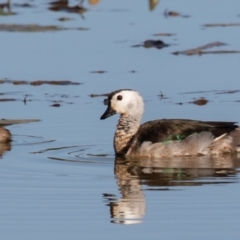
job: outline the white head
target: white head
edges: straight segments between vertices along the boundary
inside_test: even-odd
[[[141,118],[142,114],[143,114],[144,106],[143,100],[140,94],[136,91],[129,89],[122,89],[124,90],[119,90],[115,91],[110,94],[109,95],[107,101],[108,103],[108,107],[103,115],[102,115],[100,119],[104,119],[109,117],[117,113],[122,114],[120,115],[130,116],[134,117]]]

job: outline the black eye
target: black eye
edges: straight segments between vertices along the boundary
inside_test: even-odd
[[[122,95],[118,95],[117,98],[117,100],[122,100]]]

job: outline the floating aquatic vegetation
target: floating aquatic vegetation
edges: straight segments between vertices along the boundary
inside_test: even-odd
[[[158,49],[162,49],[164,47],[168,47],[169,45],[170,44],[165,44],[163,41],[159,40],[146,40],[144,43],[144,47],[146,48],[150,48],[154,47]]]
[[[175,55],[186,55],[190,56],[195,55],[209,54],[230,53],[240,53],[240,51],[236,50],[223,50],[207,51],[204,50],[214,47],[224,46],[228,44],[226,44],[221,42],[213,42],[199,47],[182,51],[177,51],[172,53]]]
[[[221,94],[232,94],[240,92],[240,90],[238,89],[236,90],[214,90],[202,91],[198,91],[184,92],[179,94],[197,94],[202,93],[200,94],[204,93],[208,93]]]
[[[28,8],[35,7],[29,3],[14,3],[13,5],[17,7],[23,7]]]
[[[90,97],[94,98],[97,97],[108,97],[110,93],[106,93],[104,94],[90,94]],[[108,105],[108,98],[104,98],[103,103],[104,105]]]
[[[49,10],[54,11],[61,11],[71,13],[77,13],[81,15],[87,11],[87,9],[83,7],[82,2],[83,4],[83,0],[79,5],[72,6],[69,6],[69,2],[66,0],[58,0],[60,1],[55,1],[50,3],[50,5]]]
[[[15,80],[17,81],[11,82],[15,85],[23,85],[30,84],[26,81],[21,81]],[[1,83],[1,82],[0,81],[0,83]]]
[[[169,98],[168,97],[162,93],[162,92],[161,90],[159,95],[156,95],[161,99],[159,100],[165,99]]]
[[[49,3],[50,5],[61,4],[68,4],[68,0],[55,0],[57,1],[53,1]]]
[[[49,106],[56,107],[60,107],[61,106],[60,103],[55,103]]]
[[[236,90],[215,90],[201,91],[197,91],[187,92],[179,93],[180,95],[187,94],[195,94],[193,95],[199,94],[204,95],[204,94],[208,95],[209,98],[214,95],[216,94],[220,95],[221,94],[239,94],[240,92],[240,90],[238,89]],[[177,104],[181,105],[187,103],[189,103],[201,106],[206,105],[210,100],[204,97],[199,97],[201,98],[194,98],[194,101],[186,102],[179,102],[175,104]],[[231,98],[230,101],[231,102],[240,102],[237,100],[235,100]],[[213,101],[215,101],[216,98],[215,97]],[[228,99],[227,101],[229,101]]]
[[[188,15],[184,15],[178,12],[174,11],[170,11],[166,9],[164,12],[164,16],[167,17],[180,17],[187,18],[191,16]]]
[[[219,91],[215,94],[232,94],[240,92],[240,90],[221,90],[223,91]]]
[[[89,73],[95,73],[102,74],[108,72],[104,70],[95,70],[97,71],[92,71]]]
[[[90,30],[87,28],[80,28],[82,27],[76,28],[70,28],[62,27],[51,25],[42,26],[37,24],[0,24],[0,31],[17,32],[42,32],[53,31],[70,30]]]
[[[76,5],[78,6],[69,7],[71,6],[63,6],[55,5],[57,6],[53,6],[49,7],[49,10],[56,11],[64,11],[70,13],[77,13],[82,14],[87,11],[87,9],[83,7]]]
[[[0,126],[4,126],[16,124],[22,124],[26,123],[37,122],[41,120],[38,119],[0,119]]]
[[[187,102],[179,102],[175,103],[178,105],[189,104],[194,104],[200,106],[206,105],[209,101],[210,100],[208,100],[203,97],[200,98],[193,101]]]
[[[58,85],[79,85],[82,83],[77,82],[73,82],[65,80],[48,81],[46,80],[38,80],[36,81],[30,82],[30,85],[38,86],[43,84]]]
[[[167,36],[173,36],[177,34],[171,33],[157,33],[152,35],[157,36],[164,36],[162,37]]]
[[[208,100],[204,98],[199,98],[201,99],[197,99],[189,103],[192,103],[196,105],[202,106],[207,104],[209,101]]]
[[[109,96],[109,93],[104,93],[106,94],[90,94],[90,97],[94,98],[95,97],[100,97],[105,96],[103,97]]]
[[[12,98],[0,98],[0,102],[5,102],[12,101],[16,101],[16,99]]]
[[[169,45],[170,44],[166,44],[161,40],[147,40],[142,44],[134,45],[131,47],[141,47],[150,48],[155,47],[153,48],[161,49],[165,47],[168,47]]]
[[[55,85],[79,85],[82,83],[76,82],[74,82],[66,80],[39,80],[33,81],[17,80],[1,80],[0,78],[0,84],[9,83],[15,85],[28,85],[39,86],[44,84]]]
[[[73,19],[71,18],[65,17],[61,17],[57,19],[60,21],[69,21]]]
[[[197,91],[183,92],[178,94],[197,94],[202,93],[200,94],[205,93],[214,93],[218,91],[215,90],[211,90],[207,91]]]
[[[22,103],[26,105],[31,102],[47,102],[48,106],[57,107],[61,107],[65,105],[71,105],[75,103],[74,99],[76,99],[80,97],[79,95],[75,95],[73,96],[69,94],[61,93],[52,94],[48,93],[43,93],[43,97],[36,96],[32,94],[27,94],[24,92],[21,91],[17,92],[3,92],[5,93],[0,92],[0,103],[1,105],[8,102],[18,102]]]
[[[238,26],[239,28],[240,24],[240,23],[214,23],[212,24],[205,24],[202,26],[207,27],[229,27]]]

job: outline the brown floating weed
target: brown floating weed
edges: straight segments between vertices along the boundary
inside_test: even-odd
[[[236,50],[225,50],[209,51],[205,51],[205,50],[210,48],[222,46],[227,45],[226,43],[218,42],[213,42],[199,47],[182,51],[177,51],[172,53],[175,55],[185,55],[189,56],[196,55],[208,54],[231,53],[240,53],[240,51]]]

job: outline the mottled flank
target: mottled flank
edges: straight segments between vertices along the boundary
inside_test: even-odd
[[[143,100],[139,93],[133,90],[128,89],[113,91],[108,97],[108,106],[101,119],[107,118],[119,112],[120,117],[114,137],[114,149],[117,156],[134,157],[160,158],[165,157],[180,156],[209,155],[230,154],[240,152],[240,128],[233,122],[206,122],[193,120],[175,119],[166,119],[150,121],[140,125],[144,109],[144,105]]]

